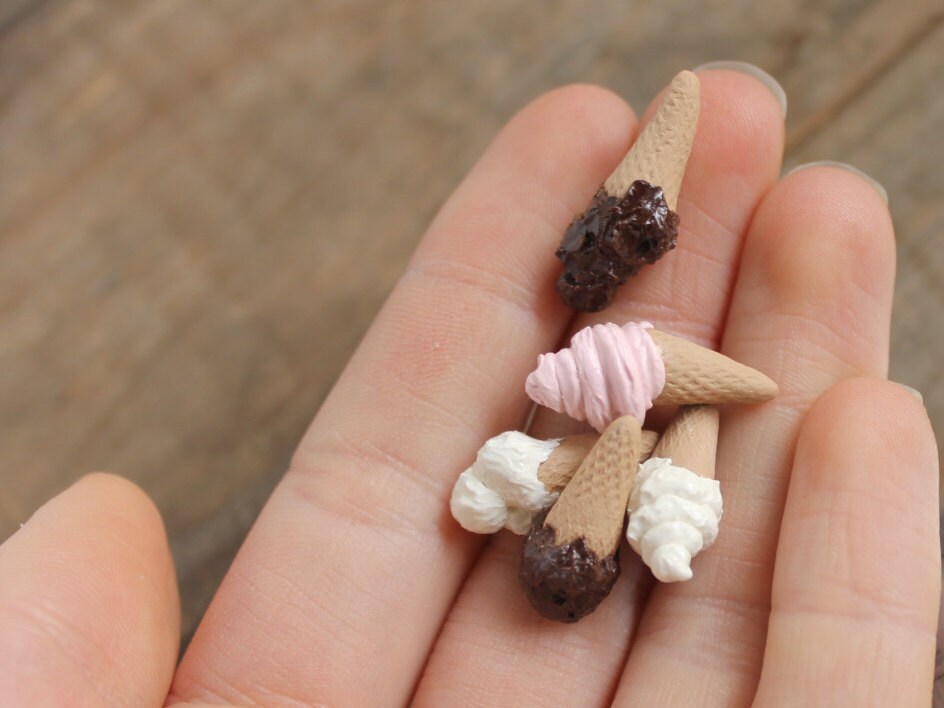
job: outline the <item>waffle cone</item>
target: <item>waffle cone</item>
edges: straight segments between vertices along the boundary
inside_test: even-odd
[[[662,187],[666,201],[673,211],[677,210],[678,195],[695,134],[700,106],[700,85],[698,77],[690,71],[681,71],[671,82],[661,106],[637,139],[626,156],[604,183],[604,189],[611,196],[622,197],[635,180],[644,180],[655,186]]]
[[[555,529],[555,543],[562,545],[582,539],[587,548],[603,558],[613,555],[617,550],[622,534],[628,499],[639,461],[641,445],[641,425],[633,416],[623,416],[610,424],[590,451],[547,515],[544,525]]]
[[[538,470],[538,477],[549,493],[560,493],[567,485],[600,436],[596,433],[588,433],[564,438]],[[659,434],[653,431],[643,430],[641,434],[640,447],[640,461],[647,459],[652,453],[659,439]]]
[[[538,470],[538,478],[544,485],[548,492],[561,492],[567,485],[600,436],[597,433],[588,433],[564,438]]]
[[[703,404],[756,403],[770,400],[778,394],[778,387],[772,380],[760,372],[737,362],[719,353],[686,340],[654,330],[649,330],[650,335],[662,351],[666,377],[666,381],[662,391],[655,400],[654,404]]]
[[[719,422],[719,410],[711,405],[681,406],[676,416],[666,429],[651,456],[655,457],[670,458],[673,465],[683,467],[703,477],[713,478],[715,474],[715,467]]]

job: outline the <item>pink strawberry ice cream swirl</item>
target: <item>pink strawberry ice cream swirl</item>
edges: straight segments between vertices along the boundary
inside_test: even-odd
[[[537,368],[528,376],[525,386],[527,393],[535,402],[579,420],[586,420],[601,433],[613,419],[629,414],[642,422],[648,410],[665,385],[665,369],[661,350],[646,330],[653,326],[647,322],[619,325],[611,323],[591,326],[578,331],[572,338],[569,347],[554,353],[540,355]]]

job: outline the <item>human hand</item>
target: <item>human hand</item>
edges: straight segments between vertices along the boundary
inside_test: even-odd
[[[163,703],[383,705],[523,704],[716,705],[763,704],[920,705],[929,697],[940,580],[936,448],[924,410],[904,389],[886,382],[895,241],[886,205],[871,185],[846,170],[812,167],[779,180],[783,135],[782,108],[765,86],[740,72],[704,71],[698,133],[678,208],[682,221],[678,249],[625,285],[611,309],[578,318],[561,305],[553,285],[560,265],[552,255],[563,231],[625,151],[637,122],[623,101],[600,89],[573,86],[540,98],[511,121],[437,216],[404,275],[301,443],[293,463],[252,529],[178,668],[178,593],[160,518],[147,497],[127,482],[103,474],[85,478],[44,507],[0,548],[0,693],[10,705],[157,705]],[[733,408],[723,414],[717,468],[726,502],[719,541],[696,560],[692,582],[654,587],[636,555],[623,547],[623,576],[598,610],[574,626],[548,622],[532,610],[516,582],[521,539],[504,533],[487,540],[463,532],[448,514],[448,498],[457,475],[489,436],[522,425],[530,406],[522,384],[538,353],[555,349],[568,332],[592,322],[643,319],[723,352],[772,376],[781,386],[781,396],[762,406]],[[568,423],[541,410],[531,430],[538,438],[566,434]]]

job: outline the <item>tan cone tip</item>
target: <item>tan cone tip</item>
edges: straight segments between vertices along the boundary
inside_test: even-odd
[[[779,389],[776,383],[764,374],[724,355],[684,339],[653,330],[648,331],[662,352],[666,378],[664,388],[653,403],[682,405],[694,404],[758,403],[770,400],[778,395]]]
[[[538,478],[544,485],[548,492],[558,493],[564,489],[600,437],[597,433],[587,433],[563,438],[547,459],[538,469]]]
[[[668,87],[661,105],[622,161],[604,183],[604,189],[611,196],[622,197],[635,180],[644,180],[655,186],[661,186],[669,208],[676,211],[680,188],[696,131],[700,107],[700,83],[697,75],[690,71],[685,70],[676,75]]]
[[[652,456],[671,459],[673,465],[685,468],[703,477],[713,478],[715,474],[715,466],[719,425],[719,413],[717,407],[702,405],[682,406],[663,434]]]

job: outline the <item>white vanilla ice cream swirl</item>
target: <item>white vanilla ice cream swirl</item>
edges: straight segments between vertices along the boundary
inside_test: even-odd
[[[687,581],[692,577],[691,560],[699,552],[713,543],[717,536],[723,509],[719,481],[702,477],[685,468],[672,465],[671,458],[651,458],[639,466],[629,499],[627,537],[632,548],[640,554],[657,579],[663,582]]]
[[[471,532],[485,534],[494,533],[504,527],[519,535],[526,534],[530,529],[535,514],[552,505],[559,495],[549,492],[538,477],[538,470],[559,444],[560,440],[538,440],[516,431],[509,431],[487,441],[479,451],[475,463],[460,475],[454,487],[450,504],[452,514],[462,527]]]

